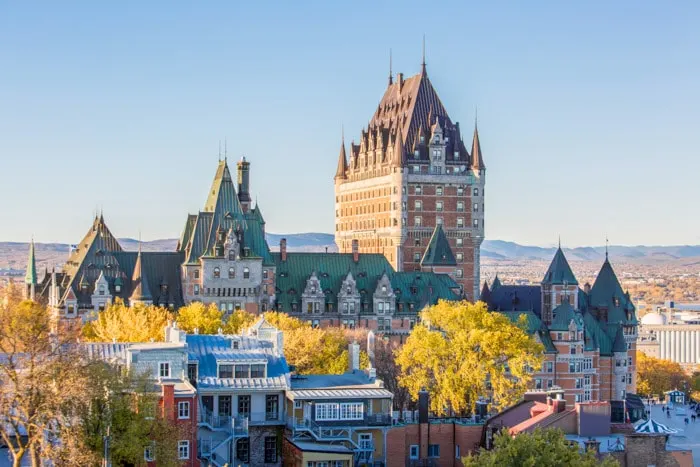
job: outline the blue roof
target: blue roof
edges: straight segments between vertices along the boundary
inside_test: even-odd
[[[541,310],[541,290],[540,286],[500,285],[491,290],[489,308],[498,311],[532,311],[539,317]]]
[[[196,335],[186,335],[186,340],[188,347],[188,357],[190,362],[198,361],[198,389],[215,388],[260,389],[289,389],[289,367],[283,355],[278,355],[270,341],[247,336],[233,335]],[[218,363],[254,363],[264,361],[267,365],[267,376],[263,378],[218,378]],[[234,340],[239,342],[239,348],[234,349],[233,344]]]

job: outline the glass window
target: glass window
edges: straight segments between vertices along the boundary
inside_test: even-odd
[[[478,203],[474,203],[473,206],[473,210],[474,212],[478,212],[479,210],[479,205]]]
[[[169,362],[163,362],[159,363],[159,376],[162,378],[169,378],[170,376],[170,366]]]
[[[148,462],[150,462],[154,461],[154,453],[153,446],[149,446],[145,448],[144,449],[144,460]]]
[[[268,270],[263,270],[263,279],[268,279]]]
[[[415,186],[414,191],[416,195],[422,195],[422,186]]]
[[[248,463],[249,461],[250,443],[249,438],[242,438],[237,441],[236,446],[236,456],[238,460],[244,463]]]
[[[196,387],[196,382],[198,378],[198,366],[196,363],[192,364],[193,363],[188,363],[188,379],[191,384]]]
[[[458,187],[457,190],[457,194],[458,196],[462,196],[464,193],[464,188],[462,187]]]
[[[410,448],[409,455],[410,459],[414,460],[419,458],[419,446],[417,445],[411,445]]]
[[[416,252],[415,254],[414,252],[414,262],[420,262],[420,253]]]
[[[463,276],[463,270],[461,269],[457,269],[456,271],[456,275],[458,278],[462,278]]]
[[[239,416],[248,417],[250,413],[251,399],[251,395],[238,395],[238,412]]]
[[[265,365],[263,364],[254,364],[252,365],[251,366],[251,378],[264,378],[265,376]]]
[[[474,188],[473,191],[473,196],[479,196],[479,190],[478,188]]]
[[[463,228],[464,226],[464,219],[460,217],[461,218],[457,218],[457,227],[459,228]]]
[[[436,195],[438,196],[442,196],[443,194],[443,188],[442,186],[438,186],[437,188],[436,186]]]
[[[249,279],[250,277],[250,271],[248,267],[245,267],[243,270],[243,275],[244,279]]]
[[[415,218],[414,216],[414,224],[416,227],[420,227],[422,224],[422,218],[420,216],[416,216]]]
[[[417,211],[421,211],[422,209],[422,201],[420,200],[416,200],[415,203],[415,210]]]
[[[457,253],[456,254],[456,260],[461,262],[462,260],[463,262],[463,253],[459,252]]]
[[[443,202],[441,201],[437,201],[436,204],[436,211],[440,212],[443,211]]]
[[[182,460],[183,459],[189,459],[190,455],[189,453],[190,449],[190,444],[189,440],[181,440],[179,441],[178,442],[178,458]]]
[[[213,271],[213,277],[215,278],[219,278],[220,276],[220,269],[219,267],[215,267]]]
[[[456,241],[456,246],[460,247],[463,246],[463,238],[457,238]]]
[[[443,224],[443,218],[441,217],[436,217],[436,223],[440,225]]]
[[[218,395],[218,416],[231,416],[232,412],[232,395]]]
[[[233,378],[233,367],[235,367],[231,364],[220,364],[219,367],[219,378]]]
[[[264,463],[277,463],[277,436],[266,436],[264,443]]]
[[[198,269],[195,269],[193,273],[194,280],[195,279],[199,279],[200,273]]]
[[[200,291],[200,286],[197,284],[195,284],[194,287],[194,295],[199,295]]]
[[[190,403],[187,401],[180,401],[182,402],[178,402],[178,418],[181,419],[189,419],[190,417]]]
[[[436,444],[434,444],[428,446],[428,457],[431,458],[439,458],[440,456],[440,445]]]
[[[464,202],[460,201],[458,201],[456,205],[456,210],[459,212],[463,212],[464,210]]]
[[[230,269],[229,267],[228,275],[229,279],[231,279],[235,278],[235,268],[231,267]]]
[[[474,227],[478,227],[479,224],[478,219],[474,219],[473,221],[473,225]]]
[[[279,395],[266,395],[266,420],[276,420],[278,417],[279,399]]]
[[[250,376],[250,365],[235,365],[235,378],[249,378]]]

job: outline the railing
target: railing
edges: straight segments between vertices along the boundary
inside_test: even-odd
[[[351,439],[349,430],[347,427],[337,426],[321,426],[311,419],[303,418],[289,417],[286,425],[296,431],[307,431],[313,434],[316,439],[321,440],[348,440],[355,446],[355,442]]]
[[[284,419],[281,412],[277,411],[275,412],[253,412],[248,415],[250,424],[253,425],[268,424],[266,425],[280,424],[284,424]]]
[[[380,425],[392,425],[392,416],[389,414],[373,414],[366,416],[366,421],[367,425],[373,426]]]
[[[212,444],[213,444],[211,439],[198,439],[197,442],[198,458],[210,457],[212,450]]]
[[[207,426],[211,429],[217,431],[224,431],[235,436],[248,436],[249,420],[244,417],[234,417],[222,415],[214,415],[213,413],[206,411],[201,411],[199,414],[199,424]]]

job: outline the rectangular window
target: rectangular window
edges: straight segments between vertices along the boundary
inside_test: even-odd
[[[218,395],[218,416],[231,416],[232,412],[232,395]]]
[[[589,375],[585,375],[584,378],[584,385],[586,386],[590,386],[591,382],[591,376]]]
[[[547,362],[546,363],[546,372],[549,373],[553,373],[554,371],[554,362],[549,361]]]
[[[420,173],[420,166],[416,165],[415,165],[412,167],[413,173]]]
[[[235,365],[235,375],[234,377],[238,379],[241,378],[250,378],[250,365]]]
[[[170,378],[171,375],[170,370],[170,366],[169,362],[160,362],[159,365],[159,376],[162,378]]]
[[[200,291],[200,286],[196,284],[194,286],[194,295],[199,295]]]
[[[461,269],[457,269],[456,272],[456,277],[461,278],[463,277],[463,270]]]
[[[464,193],[464,188],[462,187],[458,187],[457,190],[457,194],[458,196],[462,196]]]
[[[463,228],[464,226],[464,219],[460,217],[461,218],[457,218],[457,227],[459,228]]]
[[[150,462],[154,461],[154,451],[153,446],[149,446],[145,448],[144,449],[144,460],[148,462]]]
[[[456,205],[456,210],[459,212],[464,212],[464,202],[460,201],[458,201]]]
[[[538,378],[536,378],[535,381],[535,389],[543,389],[542,380]]]
[[[577,378],[575,381],[575,385],[576,389],[580,389],[583,388],[583,379],[581,378]]]
[[[456,246],[458,247],[462,247],[463,245],[463,238],[457,238],[456,241]]]
[[[570,353],[571,355],[575,355],[576,353],[576,347],[575,345],[571,345],[570,348]]]
[[[479,196],[479,190],[478,188],[474,188],[473,191],[473,196]]]
[[[479,224],[478,219],[473,219],[473,226],[477,229]]]
[[[279,395],[266,395],[266,420],[278,420],[279,399]]]
[[[251,395],[238,395],[238,412],[239,416],[248,417],[250,413],[251,399]]]
[[[479,210],[479,205],[478,203],[474,203],[473,206],[473,210],[474,212],[478,212]]]
[[[415,186],[414,191],[416,195],[422,195],[422,187],[420,186]]]
[[[463,253],[459,252],[457,253],[456,254],[456,260],[459,262],[463,261]]]
[[[178,441],[178,458],[182,460],[185,460],[190,458],[190,441],[188,440],[182,440]]]
[[[188,379],[191,384],[196,387],[196,383],[198,378],[198,367],[197,363],[188,363]]]
[[[422,201],[420,200],[416,200],[414,204],[415,208],[415,211],[421,211],[422,209]]]
[[[441,186],[437,186],[436,189],[436,195],[438,196],[442,196],[443,194],[443,187]]]
[[[251,366],[251,378],[264,378],[265,376],[265,365],[263,364],[254,364],[252,365]]]
[[[443,202],[441,201],[437,201],[436,204],[436,211],[440,212],[443,211]]]
[[[552,379],[548,379],[547,382],[547,389],[551,389],[553,386],[553,381]]]
[[[218,377],[223,379],[228,378],[233,378],[233,371],[234,365],[230,364],[220,364],[219,367],[219,375]]]
[[[419,446],[417,445],[411,445],[410,448],[409,453],[409,457],[411,460],[415,460],[419,458]]]
[[[178,418],[181,419],[189,419],[190,417],[190,403],[187,401],[181,401],[183,402],[178,402]]]
[[[428,448],[428,457],[431,458],[439,458],[440,456],[440,445],[435,444],[433,445],[429,445]]]
[[[414,216],[414,226],[419,227],[422,225],[422,219],[420,216],[416,216],[415,218]]]
[[[277,436],[266,436],[264,443],[264,463],[277,463]]]
[[[436,224],[441,225],[443,224],[443,218],[441,217],[436,217]]]

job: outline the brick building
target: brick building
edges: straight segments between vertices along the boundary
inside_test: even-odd
[[[359,252],[383,254],[396,271],[431,271],[447,273],[459,283],[467,299],[478,298],[479,284],[480,245],[484,237],[484,200],[485,168],[477,129],[475,125],[470,152],[464,143],[459,123],[452,121],[434,89],[423,63],[421,73],[405,79],[400,72],[394,81],[392,76],[381,100],[366,129],[361,130],[359,143],[351,142],[348,154],[344,140],[341,145],[335,178],[335,239],[340,252],[351,252],[353,241],[359,241]],[[430,253],[431,240],[436,234],[444,237],[446,249],[438,258]],[[436,232],[439,225],[443,233]]]
[[[558,248],[540,286],[502,285],[497,276],[490,287],[485,283],[480,299],[489,305],[489,309],[503,313],[516,322],[522,314],[527,318],[528,328],[545,347],[544,364],[534,375],[535,389],[547,390],[557,387],[564,390],[566,402],[573,407],[574,402],[611,401],[613,419],[624,421],[624,401],[636,391],[636,353],[637,321],[635,309],[628,293],[624,292],[607,257],[593,285],[585,284],[581,290],[561,248]]]

